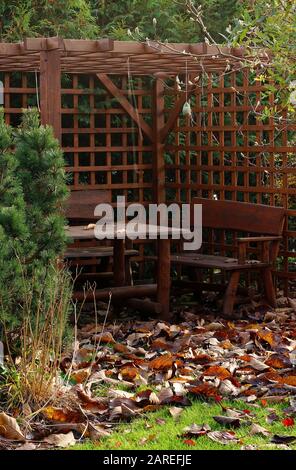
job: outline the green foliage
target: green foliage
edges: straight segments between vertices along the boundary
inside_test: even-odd
[[[65,184],[65,165],[62,152],[57,141],[53,136],[51,127],[39,126],[39,118],[38,114],[29,110],[24,113],[23,122],[16,135],[16,149],[15,154],[18,164],[18,174],[23,189],[26,206],[26,217],[30,238],[26,251],[26,262],[35,258],[39,261],[46,262],[54,257],[62,251],[65,242],[64,225],[65,221],[61,215],[62,205],[68,193]]]
[[[263,0],[250,1],[243,1],[240,13],[233,23],[232,27],[228,28],[229,39],[234,46],[242,46],[246,48],[253,60],[255,70],[257,70],[257,80],[265,85],[267,94],[276,93],[275,108],[275,112],[279,105],[287,106],[291,112],[295,112],[295,108],[290,105],[289,101],[291,90],[289,86],[291,82],[296,79],[296,5],[294,0],[271,0],[267,2]],[[268,50],[270,55],[270,60],[269,65],[262,55],[262,50]],[[266,117],[268,117],[268,109],[266,109]]]
[[[65,243],[64,218],[62,214],[62,206],[67,194],[64,169],[64,160],[58,143],[54,137],[51,128],[39,125],[39,118],[36,111],[30,110],[25,113],[21,127],[14,131],[4,123],[3,113],[0,114],[0,275],[0,322],[12,326],[20,321],[29,295],[36,293],[31,303],[33,317],[41,298],[45,304],[50,297],[52,279],[56,271],[55,266],[57,258],[64,249]]]
[[[133,29],[138,27],[143,35],[152,38],[166,39],[171,42],[194,42],[203,41],[203,35],[201,30],[197,30],[195,24],[189,21],[185,2],[181,2],[169,0],[148,0],[144,2],[140,0],[123,0],[119,2],[110,2],[99,0],[91,0],[93,16],[95,17],[103,35],[107,35],[122,40],[129,39],[127,32],[127,28]],[[219,33],[223,33],[232,18],[239,4],[238,0],[197,0],[196,4],[202,4],[204,8],[204,13],[207,24],[214,37],[221,40]],[[152,18],[156,18],[157,22],[156,26],[153,26]]]
[[[167,39],[172,42],[197,42],[203,41],[203,33],[196,29],[196,25],[189,20],[185,2],[181,2],[169,0],[125,0],[117,1],[95,0],[12,0],[8,2],[4,0],[0,0],[0,39],[8,41],[20,40],[25,37],[46,36],[58,36],[66,38],[94,38],[108,36],[118,40],[128,40],[127,29],[139,28],[144,35],[153,38]],[[194,3],[203,5],[205,18],[209,30],[217,40],[221,40],[219,33],[223,33],[232,18],[239,5],[239,0],[198,0]],[[156,29],[151,21],[154,16],[157,20]]]
[[[99,30],[91,13],[89,2],[85,0],[11,0],[8,2],[5,0],[0,0],[0,39],[10,41],[20,40],[26,37],[47,36],[58,36],[68,38],[85,38],[95,39],[99,34]]]

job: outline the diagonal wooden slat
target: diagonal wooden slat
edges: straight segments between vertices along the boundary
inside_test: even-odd
[[[166,123],[163,127],[159,134],[159,136],[160,142],[164,142],[165,139],[174,126],[177,119],[186,101],[191,95],[194,91],[195,87],[191,86],[189,87],[187,95],[184,92],[182,95],[176,103],[174,107],[171,111],[169,118]]]
[[[153,143],[154,139],[153,131],[151,128],[145,121],[142,116],[139,115],[135,109],[129,102],[125,96],[123,95],[121,91],[106,74],[99,73],[97,76],[106,89],[116,98],[123,108],[136,123],[139,127],[149,138]]]

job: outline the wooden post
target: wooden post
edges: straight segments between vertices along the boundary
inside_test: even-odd
[[[52,126],[56,138],[61,142],[61,66],[60,49],[54,49],[52,50],[44,50],[40,52],[40,97],[41,123],[44,125],[48,124]]]
[[[164,202],[165,202],[165,173],[164,150],[164,145],[161,139],[161,132],[164,126],[164,87],[163,83],[160,79],[156,79],[154,85],[153,93],[154,103],[153,107],[154,129],[154,144],[153,167],[153,202],[158,204]]]
[[[115,286],[124,286],[125,284],[125,241],[121,239],[115,239],[114,242],[114,251],[113,262],[114,278]]]

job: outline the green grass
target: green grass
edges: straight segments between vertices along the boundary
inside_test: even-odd
[[[185,427],[194,423],[199,424],[209,424],[212,430],[229,430],[214,421],[213,416],[224,414],[219,404],[196,401],[189,407],[185,408],[179,419],[175,421],[169,413],[169,407],[165,407],[153,413],[149,413],[128,423],[119,424],[111,436],[104,438],[96,443],[86,441],[74,447],[78,450],[221,450],[238,450],[243,446],[253,444],[259,449],[279,449],[276,445],[268,444],[272,435],[267,437],[260,435],[251,436],[247,425],[243,425],[239,428],[233,430],[241,440],[241,444],[222,445],[213,441],[206,436],[187,438],[179,437]],[[238,409],[248,409],[255,415],[254,422],[262,426],[274,434],[295,435],[295,426],[286,427],[281,423],[284,417],[283,408],[287,407],[287,403],[279,404],[272,404],[258,408],[240,401],[222,403],[224,405]],[[266,421],[266,417],[271,411],[271,407],[279,416],[280,420],[269,425]],[[184,439],[191,439],[196,442],[194,446],[190,446],[185,443]],[[292,443],[289,448],[296,449],[296,443]],[[165,423],[157,423],[159,419],[165,420]]]

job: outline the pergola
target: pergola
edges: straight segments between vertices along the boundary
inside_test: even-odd
[[[40,102],[42,122],[50,124],[54,127],[56,136],[60,138],[60,108],[56,97],[61,93],[60,78],[62,72],[81,74],[89,73],[96,74],[108,90],[115,96],[121,100],[121,104],[132,117],[137,119],[135,112],[121,95],[107,75],[122,75],[128,73],[127,62],[129,62],[129,70],[131,74],[139,76],[153,75],[157,79],[184,74],[185,70],[192,76],[197,76],[201,71],[212,72],[224,71],[228,63],[235,67],[242,61],[243,53],[242,49],[211,46],[204,43],[194,44],[161,44],[152,41],[144,43],[121,41],[115,41],[111,39],[83,40],[64,39],[57,37],[49,38],[29,38],[20,43],[0,43],[0,71],[35,71],[40,72]],[[164,129],[158,129],[162,141],[174,123],[185,101],[184,97],[177,105],[169,122]],[[151,138],[152,132],[140,117],[140,125],[145,133]],[[158,86],[155,86],[156,98],[158,94]],[[162,105],[158,100],[157,105]]]
[[[19,85],[11,85],[8,75],[17,71],[24,75],[33,72],[39,75],[40,110],[42,123],[52,125],[56,136],[61,142],[65,154],[74,155],[68,171],[74,172],[73,189],[110,189],[116,191],[140,191],[139,201],[144,201],[144,191],[151,191],[155,202],[166,202],[168,190],[173,193],[172,199],[178,202],[191,200],[192,194],[212,198],[218,193],[220,198],[283,205],[287,211],[284,242],[281,254],[283,263],[278,275],[283,281],[287,291],[296,274],[291,261],[296,256],[292,245],[296,235],[295,176],[295,167],[290,163],[291,147],[289,137],[295,126],[282,122],[278,124],[281,135],[279,140],[275,123],[271,118],[264,124],[257,115],[267,103],[261,102],[265,85],[252,80],[247,68],[248,58],[242,49],[213,46],[206,44],[165,44],[155,41],[115,41],[111,39],[80,40],[53,38],[29,38],[20,43],[0,43],[0,73],[6,74],[4,82],[4,107],[8,116],[21,111],[9,102],[9,95],[35,93],[25,80]],[[121,88],[115,78],[129,76],[135,77],[153,77],[153,85],[149,93],[151,104],[149,110],[142,100],[147,90],[133,90],[140,106],[136,106],[130,101],[126,82]],[[96,109],[94,84],[98,79],[108,94],[120,105],[106,110]],[[83,128],[78,127],[79,99],[82,95],[90,97],[90,122]],[[186,93],[176,87],[168,91],[166,87],[166,79],[186,76]],[[195,118],[194,124],[181,115],[184,104],[190,97]],[[61,76],[66,73],[75,77],[71,88],[64,91],[61,85]],[[91,76],[91,86],[86,91],[77,86],[80,76]],[[64,110],[60,98],[64,94],[73,95],[73,105]],[[113,127],[112,120],[114,116],[128,118],[134,126],[124,123]],[[73,116],[73,128],[63,128],[62,118],[65,114]],[[207,75],[208,81],[205,86],[196,86],[201,75]],[[128,142],[131,133],[138,133],[137,144]],[[136,165],[128,160],[131,152],[137,153]],[[89,173],[87,183],[80,184],[80,175]],[[173,99],[173,105],[168,107],[165,100],[168,93]],[[113,182],[112,172],[115,168],[121,179]],[[85,154],[90,163],[81,165],[80,160]],[[138,179],[129,181],[129,173],[133,171]],[[120,164],[112,162],[115,154],[121,158]],[[63,136],[71,136],[71,142],[63,143]],[[96,135],[106,137],[97,144]],[[152,156],[150,164],[145,156],[150,152]],[[103,125],[95,118],[104,116]],[[145,118],[149,113],[152,117],[150,122]],[[213,251],[216,245],[212,238],[211,244]],[[96,163],[102,154],[102,162]],[[273,96],[268,101],[272,106]],[[82,137],[87,135],[86,144]],[[243,77],[237,79],[243,70]]]

